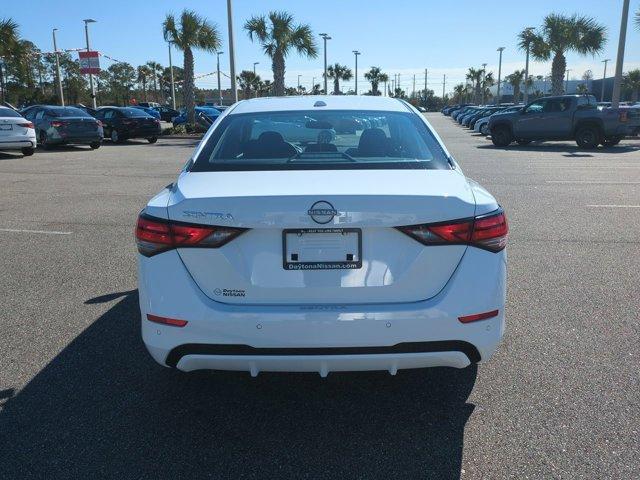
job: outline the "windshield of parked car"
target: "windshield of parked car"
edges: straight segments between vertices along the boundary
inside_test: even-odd
[[[335,169],[449,169],[449,164],[445,152],[420,117],[413,113],[380,111],[325,111],[266,112],[230,115],[225,117],[209,138],[191,168],[192,171],[266,170]]]
[[[146,112],[140,108],[135,108],[131,107],[129,108],[122,108],[121,110],[125,116],[130,118],[133,117],[149,117],[150,115]]]
[[[3,107],[0,107],[0,117],[21,117],[21,115],[15,111],[11,109]]]
[[[82,110],[74,107],[59,107],[57,108],[49,108],[47,111],[48,115],[55,117],[91,117],[89,114]]]

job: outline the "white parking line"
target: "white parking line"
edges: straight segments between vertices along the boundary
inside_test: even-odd
[[[640,205],[586,205],[587,207],[594,208],[640,208]]]
[[[609,185],[607,184],[616,185],[640,185],[640,181],[586,181],[558,180],[556,181],[546,181],[546,183],[553,184],[600,184]]]
[[[0,228],[0,232],[21,233],[47,234],[54,235],[68,235],[74,232],[53,231],[39,230],[17,229],[10,229]]]

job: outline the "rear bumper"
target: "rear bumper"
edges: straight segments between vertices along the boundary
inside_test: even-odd
[[[57,136],[50,136],[46,139],[48,144],[73,144],[88,145],[92,143],[98,142],[102,142],[103,138],[102,134],[93,133],[88,134],[60,134]]]
[[[134,130],[124,130],[121,135],[122,136],[128,138],[146,138],[159,136],[161,133],[161,129],[158,125],[158,127],[136,129]]]
[[[506,274],[506,255],[504,251],[497,254],[469,247],[452,278],[439,294],[429,300],[409,303],[366,305],[291,305],[285,306],[231,305],[213,301],[201,292],[184,267],[177,252],[169,251],[150,258],[139,256],[139,286],[143,341],[151,355],[158,363],[186,371],[201,369],[242,370],[256,374],[261,371],[317,372],[324,375],[332,371],[387,370],[393,374],[397,369],[442,366],[462,368],[472,363],[489,360],[503,336]],[[497,317],[468,324],[460,324],[457,317],[499,309]],[[153,323],[146,319],[146,313],[189,321],[183,328]]]
[[[18,138],[4,139],[0,140],[0,150],[18,150],[24,148],[36,148],[36,142],[35,137],[31,138],[22,136],[24,137]]]

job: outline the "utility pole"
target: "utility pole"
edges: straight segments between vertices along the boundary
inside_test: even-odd
[[[625,47],[629,8],[629,0],[624,0],[622,14],[619,40],[617,56],[614,82],[612,98],[612,108],[618,108],[620,100],[622,77]]]
[[[570,69],[566,69],[566,73],[565,88],[565,94],[568,94],[569,84],[569,72],[571,71]]]
[[[400,73],[398,73],[397,76],[397,83],[396,88],[401,89],[400,80]]]
[[[300,79],[301,75],[299,73],[297,76],[297,86],[298,94],[302,93],[300,91]]]
[[[485,95],[486,75],[486,69],[487,63],[483,63],[482,66],[483,67],[482,74],[482,83],[481,87],[482,91],[481,90],[482,100],[482,105],[485,105]]]
[[[170,75],[171,88],[172,106],[173,109],[176,110],[175,86],[172,61],[171,46],[171,42],[168,42],[169,63]]]
[[[327,41],[331,39],[329,35],[325,33],[321,33],[320,35],[323,39],[324,47],[324,94],[326,95],[328,94],[327,69]]]
[[[87,52],[90,51],[90,46],[88,28],[88,23],[95,23],[97,20],[89,19],[84,19],[85,26],[86,48]],[[93,79],[93,74],[89,74],[90,85],[92,102],[93,108],[96,109],[97,107],[96,98]]]
[[[355,59],[355,94],[358,95],[358,57],[361,53],[360,51],[355,50],[351,53],[354,53]]]
[[[384,82],[384,85],[385,91],[384,95],[387,96],[388,96],[387,81],[386,79]]]
[[[54,28],[52,32],[53,40],[54,52],[56,67],[56,73],[60,102],[61,106],[65,106],[64,95],[62,85],[62,81],[60,67],[59,56],[56,39],[56,34],[57,28]]]
[[[445,94],[446,76],[446,74],[443,75],[442,92],[442,97],[443,103],[444,105]]]
[[[222,106],[223,104],[223,98],[221,90],[221,84],[220,59],[220,55],[224,54],[224,52],[216,52],[217,60],[217,83],[219,98],[219,105]],[[174,108],[175,110],[175,105]]]
[[[427,81],[428,75],[428,71],[429,70],[425,69],[425,78],[424,82],[425,98],[427,97],[428,82]]]
[[[502,54],[505,47],[500,47],[496,50],[499,52],[499,68],[498,77],[497,92],[496,105],[500,105],[500,98],[501,76],[501,72]]]
[[[413,82],[412,95],[415,99],[416,93],[416,86],[415,88],[416,82],[416,76],[417,75],[413,74]]]
[[[604,69],[602,82],[601,89],[601,96],[600,101],[604,103],[605,83],[607,67],[607,63],[611,60],[610,59],[606,59],[601,62],[604,63]]]
[[[236,83],[235,62],[234,38],[233,33],[232,6],[232,0],[227,0],[228,31],[229,37],[229,49],[231,86],[232,92],[232,97],[235,104],[238,100],[238,95]]]
[[[316,93],[314,92],[315,88],[315,77],[316,76],[312,77],[312,82],[311,91],[310,89],[311,94],[312,94]]]
[[[253,65],[253,73],[255,77],[256,74],[256,65],[257,65],[261,62],[254,62]]]

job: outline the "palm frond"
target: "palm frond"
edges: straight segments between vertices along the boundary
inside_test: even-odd
[[[266,22],[266,18],[263,16],[254,16],[245,22],[244,28],[247,32],[249,37],[253,42],[254,36],[261,42],[267,41],[268,35]]]

